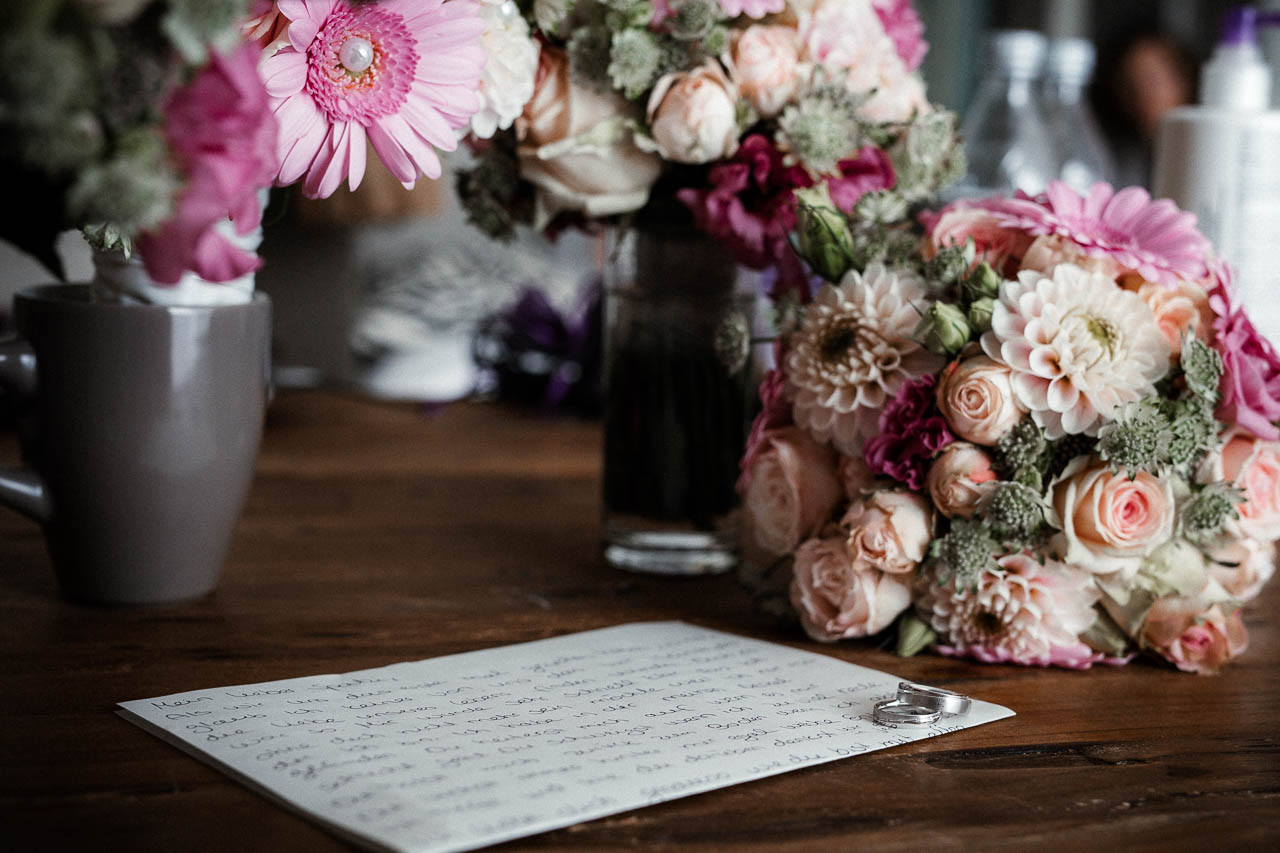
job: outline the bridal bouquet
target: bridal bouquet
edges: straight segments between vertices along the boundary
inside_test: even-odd
[[[1078,668],[1128,661],[1137,651],[1153,652],[1186,671],[1210,673],[1246,648],[1240,611],[1274,572],[1280,513],[1280,359],[1232,296],[1227,266],[1216,259],[1190,214],[1139,189],[1096,184],[1085,197],[1057,182],[1042,196],[959,201],[923,218],[922,251],[907,259],[873,252],[848,272],[852,236],[840,213],[818,199],[802,200],[800,242],[814,259],[835,258],[837,271],[778,344],[780,367],[768,376],[739,481],[747,518],[746,556],[764,578],[780,582],[809,636],[822,642],[876,634],[897,622],[899,651],[908,655],[932,643],[939,652],[983,661]]]
[[[421,173],[434,179],[442,172],[437,152],[456,149],[460,132],[484,106],[485,20],[474,0],[252,0],[51,0],[20,5],[0,14],[0,95],[0,174],[25,203],[6,206],[3,234],[59,272],[54,240],[60,230],[79,226],[94,247],[126,255],[136,249],[150,282],[135,296],[145,299],[194,278],[197,298],[222,302],[235,287],[202,289],[199,282],[242,282],[262,264],[256,253],[266,188],[300,182],[306,196],[326,197],[347,181],[354,190],[364,175],[368,145],[408,188]]]
[[[673,210],[688,209],[697,227],[731,249],[738,262],[754,269],[777,269],[779,292],[805,293],[806,273],[788,238],[796,223],[796,189],[821,188],[844,214],[880,219],[905,216],[909,204],[926,199],[964,171],[953,115],[929,105],[917,68],[926,50],[920,22],[908,0],[536,0],[527,4],[500,2],[485,5],[485,43],[495,58],[485,70],[485,108],[470,122],[477,164],[459,176],[458,190],[472,222],[492,237],[509,236],[518,222],[551,229],[581,221],[612,221],[641,211],[670,226]]]

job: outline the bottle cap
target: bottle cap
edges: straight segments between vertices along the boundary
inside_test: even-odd
[[[1095,66],[1096,54],[1093,43],[1086,38],[1057,38],[1049,43],[1046,66],[1048,76],[1052,79],[1070,84],[1083,85],[1090,80]]]
[[[1045,36],[1039,32],[1028,30],[1006,30],[995,32],[991,35],[988,48],[989,62],[993,68],[1011,77],[1022,79],[1035,79],[1041,74],[1044,64],[1047,42]]]

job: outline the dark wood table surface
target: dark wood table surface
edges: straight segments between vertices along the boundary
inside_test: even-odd
[[[0,849],[171,851],[227,850],[324,851],[348,849],[345,843],[114,715],[113,703],[193,689],[354,670],[640,620],[677,619],[804,647],[1009,706],[1018,717],[965,731],[606,818],[502,845],[501,850],[986,850],[1007,848],[1280,849],[1280,581],[1246,612],[1252,647],[1221,676],[1198,678],[1145,662],[1084,673],[978,665],[925,654],[906,661],[863,641],[823,648],[758,616],[730,577],[671,579],[620,573],[605,566],[599,551],[599,433],[594,423],[544,420],[481,404],[456,405],[439,413],[325,393],[300,393],[279,397],[270,413],[256,479],[218,591],[202,601],[171,607],[102,610],[59,600],[38,528],[13,514],[0,511],[0,598],[4,689],[0,697]],[[0,465],[17,460],[13,440],[2,438]]]

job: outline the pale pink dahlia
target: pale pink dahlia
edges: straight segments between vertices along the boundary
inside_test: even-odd
[[[1099,596],[1088,573],[1051,559],[1042,563],[1026,553],[1001,556],[997,568],[986,569],[980,575],[976,589],[941,586],[930,578],[917,585],[920,593],[916,606],[921,616],[940,636],[942,654],[972,658],[984,662],[1085,669],[1105,659],[1078,638],[1097,618],[1093,605]]]
[[[1196,228],[1196,216],[1180,209],[1169,199],[1153,200],[1144,188],[1129,187],[1116,191],[1106,182],[1095,183],[1084,197],[1064,182],[1056,181],[1050,184],[1046,193],[1033,199],[1024,195],[997,203],[1001,219],[1007,224],[1037,235],[1053,234],[1069,239],[1093,256],[1110,256],[1124,268],[1136,271],[1145,279],[1173,285],[1180,279],[1197,280],[1208,275],[1207,256],[1211,245]]]
[[[1150,307],[1136,294],[1119,288],[1111,279],[1070,264],[1058,264],[1050,277],[1036,271],[1022,271],[1016,281],[1004,281],[992,311],[991,330],[982,336],[982,347],[988,356],[1012,368],[1011,384],[1018,402],[1053,439],[1068,434],[1096,435],[1098,428],[1122,406],[1150,394],[1169,366],[1169,347]]]
[[[912,335],[928,300],[924,281],[913,272],[888,268],[878,263],[870,265],[864,275],[850,270],[839,286],[825,285],[805,312],[804,322],[795,334],[786,361],[787,396],[793,401],[794,420],[821,441],[830,442],[845,455],[861,455],[863,441],[877,432],[880,412],[906,382],[942,368],[942,359],[928,351]]]
[[[392,174],[410,189],[420,173],[437,179],[442,167],[434,149],[450,151],[457,147],[457,130],[465,127],[482,104],[478,93],[486,58],[480,39],[485,25],[473,0],[386,0],[376,3],[352,3],[345,0],[279,0],[279,9],[290,21],[287,46],[263,60],[261,71],[281,127],[277,184],[288,185],[305,176],[303,191],[308,197],[327,197],[346,179],[354,190],[363,178],[369,142]]]

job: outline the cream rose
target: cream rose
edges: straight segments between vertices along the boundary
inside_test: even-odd
[[[1227,521],[1227,531],[1234,536],[1245,536],[1267,542],[1280,539],[1280,443],[1260,440],[1242,428],[1236,427],[1226,432],[1221,450],[1207,456],[1197,473],[1197,480],[1202,483],[1225,481],[1244,491],[1245,500],[1236,506],[1240,519]]]
[[[911,604],[911,590],[908,578],[872,570],[857,571],[844,541],[840,538],[806,540],[796,551],[790,593],[792,603],[807,634],[819,642],[832,642],[840,639],[868,636],[884,629]]]
[[[1053,508],[1062,529],[1053,542],[1065,563],[1078,565],[1097,575],[1112,576],[1115,583],[1098,582],[1120,603],[1128,601],[1127,585],[1141,567],[1144,558],[1172,536],[1175,518],[1175,505],[1171,482],[1161,480],[1146,472],[1140,472],[1132,480],[1126,472],[1113,473],[1107,464],[1078,459],[1070,465],[1053,490]]]
[[[1229,539],[1207,551],[1209,575],[1237,602],[1246,603],[1256,598],[1261,589],[1274,573],[1278,546],[1273,542],[1262,542],[1249,538]]]
[[[835,455],[830,449],[817,443],[798,427],[786,427],[768,433],[754,459],[744,500],[750,538],[759,548],[775,556],[790,552],[803,540],[817,533],[844,494],[837,478]]]
[[[708,60],[705,64],[688,72],[673,72],[660,78],[651,93],[647,113],[651,134],[660,154],[667,159],[687,164],[701,164],[733,155],[738,148],[737,97],[736,88],[715,60]]]
[[[1009,367],[983,355],[977,355],[948,365],[942,373],[936,391],[938,407],[950,427],[958,436],[979,445],[992,446],[1021,420],[1025,413],[1018,405],[1012,386],[1012,373]]]
[[[799,47],[796,30],[790,27],[756,24],[735,32],[732,38],[729,64],[731,77],[736,84],[740,95],[752,105],[762,117],[774,117],[797,93],[808,74],[808,66],[799,61]]]
[[[1170,287],[1157,283],[1143,281],[1137,288],[1137,293],[1153,311],[1159,328],[1170,345],[1172,355],[1175,359],[1181,354],[1183,336],[1188,334],[1206,344],[1211,343],[1213,314],[1208,301],[1208,295],[1201,286],[1181,280],[1176,286]]]
[[[926,478],[926,488],[934,505],[940,513],[949,518],[960,517],[967,518],[972,516],[983,499],[992,491],[998,480],[989,456],[975,445],[964,442],[954,442],[944,448],[931,465]]]
[[[570,79],[568,59],[563,50],[544,46],[540,54],[534,92],[516,123],[521,176],[538,187],[539,218],[544,220],[562,210],[580,211],[589,216],[604,216],[636,210],[646,203],[650,187],[663,167],[659,157],[639,150],[623,123],[633,112],[632,105],[619,95],[579,86]]]
[[[911,573],[924,558],[928,545],[932,538],[932,514],[924,498],[911,492],[882,490],[872,493],[864,501],[854,501],[840,521],[849,532],[847,543],[855,570],[864,571],[873,569],[893,574]]]

